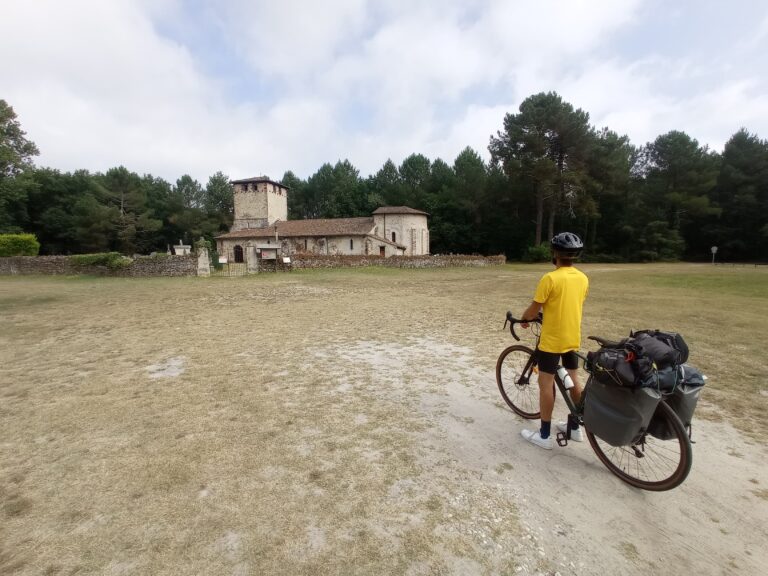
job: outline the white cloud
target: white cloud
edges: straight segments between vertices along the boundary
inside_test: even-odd
[[[303,0],[282,0],[278,2],[263,1],[259,2],[248,1],[216,3],[226,25],[226,30],[235,46],[246,56],[255,71],[299,82],[307,76],[321,71],[348,42],[355,40],[366,22],[366,0],[328,0],[321,2],[307,2]]]
[[[572,0],[565,2],[557,0],[541,0],[537,2],[511,2],[504,0],[493,0],[477,24],[479,34],[501,49],[506,57],[511,57],[519,61],[530,60],[536,63],[546,62],[552,57],[561,58],[586,52],[605,41],[606,36],[630,21],[639,4],[639,0]]]
[[[477,151],[487,162],[490,158],[487,148],[491,134],[495,136],[498,130],[502,129],[505,114],[511,110],[505,106],[469,106],[465,111],[464,115],[451,124],[448,132],[443,139],[430,141],[430,149],[434,150],[436,156],[441,158],[450,164],[461,151],[468,146]]]
[[[175,156],[174,147],[180,147],[194,159],[195,127],[187,121],[192,117],[207,116],[206,106],[217,98],[210,86],[197,70],[188,52],[182,47],[157,35],[147,17],[130,2],[48,2],[13,2],[5,7],[7,17],[0,32],[0,52],[15,56],[0,60],[0,75],[7,83],[2,92],[17,112],[30,138],[37,142],[45,162],[68,169],[81,168],[104,169],[116,164],[139,160],[142,166],[160,168],[167,159]],[[165,141],[169,148],[159,146]]]
[[[664,89],[671,84],[701,85],[703,70],[687,61],[670,61],[655,57],[626,66],[615,60],[588,63],[583,73],[562,83],[559,88],[561,95],[567,100],[590,113],[592,123],[599,127],[606,126],[621,134],[628,134],[636,145],[642,145],[671,130],[685,131],[692,137],[714,149],[721,149],[727,139],[743,126],[753,130],[762,123],[763,129],[768,128],[764,119],[768,109],[768,99],[759,88],[761,80],[747,76],[738,76],[728,83],[715,83],[725,72],[715,67],[707,71],[703,83],[711,85],[705,91],[694,90],[679,97]],[[621,98],[621,106],[616,105],[617,98]]]
[[[485,156],[489,136],[501,128],[505,112],[515,112],[522,99],[536,92],[555,90],[575,106],[587,110],[598,127],[606,125],[641,144],[671,129],[683,129],[699,140],[719,147],[740,125],[768,136],[768,116],[762,55],[768,41],[768,19],[762,20],[737,45],[720,47],[711,61],[694,52],[683,57],[664,55],[649,28],[647,46],[635,47],[633,57],[619,50],[622,33],[643,25],[643,5],[637,0],[543,0],[536,3],[501,0],[333,0],[328,2],[206,1],[196,14],[183,0],[69,0],[5,0],[0,28],[0,96],[13,105],[23,126],[42,151],[39,163],[65,169],[103,170],[118,164],[173,180],[187,171],[202,181],[219,168],[236,177],[266,173],[276,179],[289,169],[306,178],[325,162],[348,157],[364,174],[376,171],[388,157],[398,162],[413,151],[450,161],[468,144]],[[221,70],[210,68],[217,60],[204,51],[224,48],[242,58]],[[266,87],[263,95],[250,84]]]

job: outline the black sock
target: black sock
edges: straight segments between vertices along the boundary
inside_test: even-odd
[[[543,440],[544,439],[549,438],[551,430],[551,421],[545,421],[541,420],[540,435]]]

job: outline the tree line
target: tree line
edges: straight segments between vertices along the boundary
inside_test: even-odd
[[[280,181],[289,188],[289,219],[367,216],[380,205],[405,205],[428,212],[432,253],[503,253],[512,259],[542,259],[547,253],[538,247],[557,231],[568,230],[581,234],[587,246],[586,259],[608,261],[709,260],[711,246],[719,246],[718,258],[729,261],[764,261],[768,243],[768,142],[742,128],[733,135],[719,154],[679,130],[667,133],[640,147],[610,129],[591,126],[588,113],[574,107],[554,92],[533,95],[523,101],[517,112],[506,114],[500,130],[489,138],[490,163],[468,146],[450,163],[416,153],[405,158],[399,166],[388,159],[376,173],[364,178],[348,160],[324,164],[306,180],[287,170]],[[0,99],[0,232],[34,232],[46,254],[118,251],[127,254],[164,250],[181,239],[188,243],[202,236],[210,239],[230,228],[233,216],[233,193],[227,176],[217,171],[204,186],[186,174],[173,184],[151,175],[140,176],[121,166],[97,174],[82,170],[70,173],[34,166],[35,145],[27,140],[11,107]]]

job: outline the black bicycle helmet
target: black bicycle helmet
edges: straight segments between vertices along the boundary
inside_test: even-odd
[[[551,249],[566,258],[574,259],[579,257],[583,248],[583,243],[579,236],[570,232],[563,232],[554,236],[550,243]]]

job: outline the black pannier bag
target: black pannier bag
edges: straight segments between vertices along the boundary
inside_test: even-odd
[[[619,348],[603,347],[597,351],[587,353],[587,369],[595,380],[607,385],[626,387],[645,386],[655,386],[655,377],[652,360],[646,357],[639,357],[631,344],[625,344],[625,347]]]
[[[695,367],[685,364],[678,367],[677,384],[672,390],[667,389],[668,394],[665,398],[666,403],[671,407],[687,429],[691,426],[692,418],[700,396],[701,391],[706,379],[704,375]],[[649,434],[662,440],[666,440],[676,437],[666,422],[654,417],[650,423],[648,429]]]
[[[677,333],[660,331],[661,330],[641,330],[630,333],[630,338],[642,348],[643,354],[652,358],[659,368],[679,365],[687,362],[689,354],[689,349],[685,341],[681,335]]]
[[[648,387],[624,387],[601,382],[592,377],[585,390],[584,424],[587,430],[612,446],[626,446],[638,441],[647,429],[661,398],[661,394],[656,389]]]

